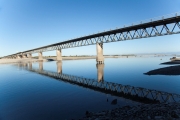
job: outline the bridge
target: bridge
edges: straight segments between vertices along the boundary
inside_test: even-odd
[[[124,85],[116,83],[111,82],[107,82],[103,80],[103,67],[100,66],[104,64],[97,64],[97,66],[98,80],[86,78],[81,77],[62,73],[62,62],[57,62],[57,72],[55,72],[47,71],[43,70],[43,62],[39,62],[39,69],[35,69],[32,67],[32,63],[30,63],[18,64],[19,67],[26,70],[45,76],[53,78],[57,80],[61,81],[82,87],[96,91],[107,94],[109,94],[127,99],[138,102],[140,102],[148,104],[162,103],[179,102],[180,98],[180,95],[178,94],[170,93],[161,91],[146,89],[147,88],[136,87],[128,85]]]
[[[62,60],[62,49],[85,46],[89,45],[93,45],[96,44],[97,54],[96,60],[99,65],[100,62],[100,64],[104,63],[103,48],[103,43],[116,42],[121,41],[138,39],[143,38],[154,37],[168,35],[179,34],[180,32],[180,13],[177,13],[173,14],[156,18],[128,25],[121,28],[119,28],[112,30],[102,32],[77,38],[72,39],[57,43],[37,48],[21,52],[6,56],[2,57],[5,58],[12,59],[31,58],[33,53],[38,53],[39,55],[39,60],[43,60],[43,52],[56,50],[57,58],[58,62]]]

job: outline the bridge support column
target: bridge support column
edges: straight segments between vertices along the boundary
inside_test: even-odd
[[[43,71],[43,62],[39,62],[39,71]]]
[[[22,55],[17,55],[17,59],[21,59],[22,57]]]
[[[103,64],[104,62],[103,49],[103,43],[97,43],[96,46],[97,51],[97,55],[96,60],[97,64]]]
[[[43,57],[42,52],[39,52],[39,60],[43,60]]]
[[[56,51],[57,57],[57,61],[62,61],[62,53],[61,49],[60,49]]]
[[[62,74],[62,62],[61,61],[57,61],[57,73]]]
[[[27,58],[27,54],[23,54],[23,58]]]
[[[28,55],[28,58],[32,58],[32,54],[30,52]]]
[[[104,64],[96,64],[97,72],[97,76],[98,82],[100,82],[104,81]]]

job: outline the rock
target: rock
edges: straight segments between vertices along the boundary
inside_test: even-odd
[[[178,118],[180,117],[176,114],[177,113],[173,111],[171,114],[171,117],[174,118]]]
[[[146,118],[151,119],[151,117],[149,116]]]
[[[82,119],[85,120],[112,120],[110,119],[117,120],[135,120],[133,119],[138,120],[148,119],[151,120],[153,119],[158,120],[171,120],[169,119],[175,120],[180,118],[179,116],[180,114],[180,103],[175,103],[167,104],[161,103],[159,104],[142,104],[138,106],[127,106],[119,107],[111,110],[101,111],[103,112],[91,113],[93,112],[86,111],[86,117]],[[117,99],[115,99],[111,102],[117,102]]]
[[[116,105],[117,103],[117,99],[114,99],[111,103],[112,105]]]
[[[156,116],[153,118],[157,119],[161,119],[163,117],[161,116]]]
[[[97,120],[101,120],[98,118],[94,119]]]
[[[90,112],[86,111],[86,115],[90,114],[88,113]]]

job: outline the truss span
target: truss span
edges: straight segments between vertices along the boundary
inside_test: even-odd
[[[133,26],[123,28],[106,32],[96,34],[79,38],[76,39],[63,42],[62,42],[45,47],[33,50],[22,52],[25,53],[35,53],[49,51],[61,49],[65,49],[69,48],[85,46],[89,45],[93,45],[97,43],[105,43],[122,41],[129,40],[144,38],[161,36],[168,35],[176,34],[180,33],[180,17],[174,17],[174,18],[156,21],[148,23],[141,24]]]
[[[180,33],[180,13],[178,13],[171,15],[162,17],[157,19],[151,19],[147,21],[141,22],[134,24],[133,24],[116,29],[90,35],[61,42],[45,46],[29,50],[11,55],[8,55],[12,57],[15,55],[26,54],[38,53],[41,52],[56,50],[77,47],[85,46],[89,45],[93,45],[97,43],[103,43],[116,42],[121,41],[138,39],[143,38],[154,37],[167,35],[178,34]],[[9,56],[4,56],[7,57]]]

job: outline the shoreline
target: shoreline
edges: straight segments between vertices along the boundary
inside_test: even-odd
[[[17,63],[32,62],[39,62],[39,59],[36,57],[32,58],[28,58],[16,59],[0,59],[0,64],[4,64]],[[104,56],[104,58],[138,58],[142,57],[140,58],[156,57],[163,57],[167,56],[171,57],[174,55],[123,55],[121,56]],[[79,60],[92,59],[96,59],[96,56],[69,56],[67,57],[62,57],[62,60]],[[43,62],[52,61],[56,61],[56,57],[44,57],[43,60]]]
[[[132,106],[128,106],[118,107],[114,109],[101,111],[99,112],[92,112],[86,111],[85,116],[77,120],[112,120],[110,119],[117,120],[168,120],[179,120],[180,116],[180,104],[179,102],[177,103],[168,103],[150,104],[144,104]]]

